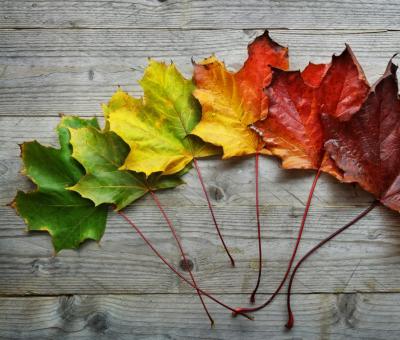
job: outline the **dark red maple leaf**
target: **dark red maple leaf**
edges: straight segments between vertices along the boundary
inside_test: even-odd
[[[377,198],[362,212],[348,223],[321,241],[304,255],[297,263],[291,275],[288,286],[287,299],[288,321],[285,327],[290,328],[294,325],[294,318],[291,308],[291,290],[295,276],[302,264],[321,247],[360,220],[376,207],[380,202],[392,209],[400,211],[400,100],[398,96],[398,85],[396,76],[397,66],[390,61],[384,75],[378,80],[370,90],[366,99],[359,110],[353,114],[336,117],[328,113],[323,113],[321,118],[325,139],[324,147],[327,154],[335,161],[337,166],[343,171],[343,182],[358,182],[362,188],[370,192]]]
[[[328,114],[322,114],[322,120],[326,139],[325,148],[338,167],[343,170],[344,182],[356,182],[367,191],[374,195],[385,205],[392,209],[400,211],[400,100],[398,96],[398,86],[396,74],[397,67],[391,59],[384,74],[371,89],[366,100],[358,112],[353,115],[348,121],[341,118],[335,118]]]

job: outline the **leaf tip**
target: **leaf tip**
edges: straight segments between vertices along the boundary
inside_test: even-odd
[[[389,74],[396,75],[397,70],[398,66],[397,65],[393,63],[393,59],[399,54],[397,53],[395,53],[390,59],[387,66],[385,73],[385,74]]]
[[[270,39],[269,30],[267,29],[265,29],[262,35],[263,36],[269,39]]]
[[[72,191],[76,191],[76,186],[78,185],[76,184],[72,186],[65,187],[66,190]]]
[[[256,52],[259,49],[255,46],[263,46],[263,49],[268,48],[266,49],[271,49],[275,51],[275,53],[282,53],[282,51],[286,59],[288,56],[288,47],[281,45],[271,38],[271,37],[269,32],[267,28],[263,33],[255,38],[248,46],[248,52],[249,56]],[[288,65],[285,66],[288,67]]]
[[[127,164],[125,163],[123,164],[117,169],[121,171],[126,170],[130,170]]]
[[[10,202],[6,203],[6,206],[11,208],[17,211],[16,197]]]

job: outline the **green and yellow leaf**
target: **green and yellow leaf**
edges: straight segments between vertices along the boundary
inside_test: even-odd
[[[21,147],[21,154],[24,165],[23,173],[29,177],[37,186],[36,190],[28,193],[19,191],[12,205],[26,222],[29,230],[47,231],[52,237],[54,247],[57,252],[63,249],[76,248],[86,239],[100,240],[105,230],[107,211],[107,206],[96,206],[89,200],[83,198],[77,193],[68,190],[65,188],[76,183],[84,173],[82,167],[71,156],[71,147],[69,143],[68,127],[82,127],[87,126],[98,127],[96,119],[86,120],[75,117],[64,117],[57,129],[61,148],[46,147],[36,141],[24,143]]]
[[[78,183],[68,189],[75,191],[94,202],[96,206],[105,203],[115,204],[117,210],[119,210],[141,197],[151,190],[173,188],[184,183],[179,176],[183,175],[187,169],[178,174],[167,176],[161,176],[161,173],[153,173],[148,177],[143,173],[138,173],[126,170],[119,170],[130,150],[129,147],[118,135],[111,131],[106,131],[102,132],[95,128],[89,127],[75,129],[71,128],[70,130],[73,152],[72,156],[82,164],[86,171],[86,175],[80,179]]]
[[[184,78],[173,64],[169,65],[151,60],[140,83],[144,91],[144,96],[140,99],[133,98],[121,90],[117,91],[108,104],[103,108],[109,129],[117,134],[130,146],[131,150],[120,169],[146,173],[147,177],[153,172],[162,172],[166,175],[179,172],[195,158],[211,156],[219,153],[220,149],[203,142],[199,137],[190,134],[200,120],[200,108],[199,104],[192,94],[194,87],[192,81]]]

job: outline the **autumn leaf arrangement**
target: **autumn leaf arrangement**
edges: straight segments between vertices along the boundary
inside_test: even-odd
[[[248,46],[248,57],[240,71],[231,72],[214,55],[193,65],[193,80],[185,79],[174,65],[150,60],[140,84],[144,93],[141,98],[134,98],[119,88],[108,104],[103,106],[105,125],[102,129],[96,119],[85,119],[74,116],[63,116],[57,128],[60,148],[44,146],[36,141],[21,144],[23,172],[36,186],[35,190],[27,193],[19,191],[11,204],[25,221],[29,230],[47,231],[51,235],[55,251],[77,247],[87,239],[100,240],[105,230],[107,215],[110,207],[131,225],[147,245],[170,270],[195,290],[210,322],[214,322],[205,302],[205,296],[236,314],[253,319],[252,313],[262,309],[271,303],[289,278],[287,299],[288,319],[286,327],[291,328],[294,323],[290,300],[294,277],[303,262],[319,248],[368,214],[377,205],[381,204],[400,212],[400,104],[396,74],[397,68],[391,60],[382,76],[373,86],[369,85],[360,66],[348,45],[340,55],[334,55],[328,64],[309,64],[302,72],[289,70],[288,49],[274,42],[266,31]],[[210,219],[233,267],[235,262],[223,237],[201,173],[198,159],[211,156],[225,158],[251,156],[255,157],[255,203],[256,227],[248,231],[257,233],[259,260],[258,273],[254,288],[250,295],[250,302],[254,304],[262,273],[261,224],[259,206],[259,159],[263,156],[275,156],[281,159],[283,169],[310,169],[315,171],[304,213],[299,225],[298,234],[287,268],[276,291],[262,304],[249,307],[231,307],[199,287],[189,265],[180,238],[155,191],[165,189],[171,189],[183,184],[182,176],[194,167],[210,212]],[[341,182],[357,183],[376,198],[370,205],[352,220],[312,248],[299,260],[292,270],[317,182],[323,172],[331,175]],[[163,217],[178,247],[189,276],[183,275],[162,255],[123,209],[147,194],[151,196]]]

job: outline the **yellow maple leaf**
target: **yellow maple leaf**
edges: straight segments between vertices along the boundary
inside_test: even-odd
[[[124,163],[120,169],[143,172],[148,176],[154,172],[162,172],[166,174],[172,174],[180,171],[195,158],[210,156],[220,153],[219,148],[204,142],[196,136],[191,135],[191,132],[200,120],[201,113],[199,103],[193,96],[194,85],[192,81],[184,78],[176,68],[174,64],[167,65],[163,63],[150,60],[140,84],[145,92],[143,98],[134,98],[119,89],[113,96],[108,104],[103,106],[108,128],[116,133],[130,146],[131,150]]]

